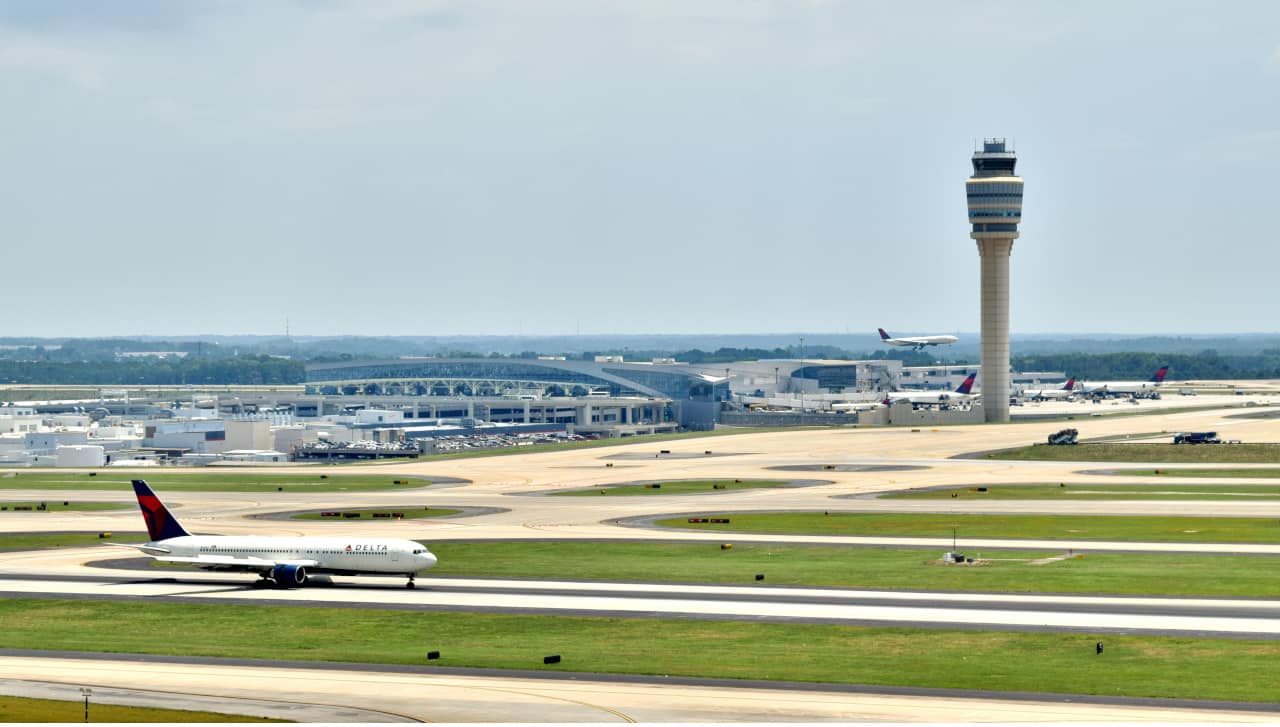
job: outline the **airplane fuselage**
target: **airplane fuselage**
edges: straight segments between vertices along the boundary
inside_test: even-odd
[[[160,560],[206,568],[266,573],[278,564],[300,564],[310,573],[349,574],[410,574],[425,570],[435,565],[438,560],[426,547],[416,542],[402,539],[317,537],[313,536],[211,536],[187,535],[148,543],[142,548]]]

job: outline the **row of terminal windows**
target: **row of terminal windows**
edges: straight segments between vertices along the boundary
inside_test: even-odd
[[[1021,182],[972,182],[967,185],[967,190],[968,194],[972,195],[976,193],[994,193],[1021,194],[1024,186]]]
[[[978,209],[969,211],[969,218],[998,218],[1021,217],[1021,213],[1020,209],[1009,210],[989,209]]]

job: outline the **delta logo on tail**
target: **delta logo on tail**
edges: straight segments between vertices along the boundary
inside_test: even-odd
[[[967,395],[970,394],[976,378],[976,373],[970,373],[955,391],[955,393],[963,394]]]
[[[1157,383],[1163,383],[1168,372],[1169,366],[1161,366],[1156,372],[1150,380],[1151,381]]]
[[[190,535],[173,516],[150,488],[144,480],[132,480],[133,487],[145,522],[150,539],[154,542],[176,537],[181,537]]]

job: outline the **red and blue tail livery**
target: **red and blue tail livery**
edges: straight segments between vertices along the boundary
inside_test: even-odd
[[[1156,372],[1150,380],[1151,381],[1157,383],[1162,383],[1165,379],[1167,375],[1169,367],[1167,366],[1161,366]]]
[[[144,480],[131,480],[151,541],[159,541],[177,537],[189,536],[190,534],[168,510]]]
[[[976,373],[970,373],[955,391],[955,393],[963,394],[967,395],[970,394],[976,379]]]

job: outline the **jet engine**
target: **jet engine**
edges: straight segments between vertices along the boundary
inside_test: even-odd
[[[296,565],[281,564],[274,567],[272,571],[272,578],[278,585],[285,586],[301,586],[305,584],[307,580],[307,574],[304,566]]]

